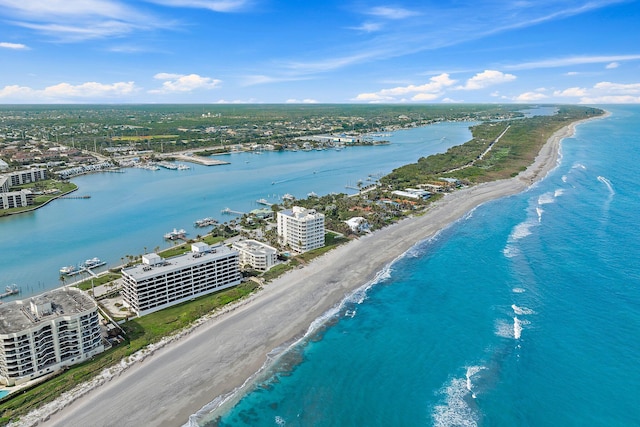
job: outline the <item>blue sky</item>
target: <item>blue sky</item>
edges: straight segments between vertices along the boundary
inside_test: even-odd
[[[455,102],[528,103],[640,103],[640,2],[619,0],[465,0],[446,1],[294,0],[0,0],[0,103],[440,103]]]

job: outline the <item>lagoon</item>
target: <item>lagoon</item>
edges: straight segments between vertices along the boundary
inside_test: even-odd
[[[207,231],[193,227],[193,221],[205,217],[213,217],[223,222],[234,218],[220,213],[225,207],[244,212],[260,207],[255,200],[264,198],[275,203],[288,193],[302,199],[312,192],[322,195],[334,192],[355,193],[348,186],[356,186],[359,179],[366,183],[369,176],[385,174],[402,165],[416,161],[421,157],[445,151],[452,146],[462,144],[471,138],[470,122],[454,122],[396,131],[384,138],[390,141],[389,145],[348,147],[342,150],[266,152],[260,154],[235,153],[219,157],[231,164],[211,167],[191,164],[189,170],[162,170],[123,169],[124,173],[103,173],[81,176],[71,180],[79,186],[78,195],[90,195],[91,199],[72,199],[56,200],[45,207],[30,213],[0,218],[0,235],[2,239],[0,262],[0,287],[15,283],[21,288],[20,299],[61,286],[59,270],[62,266],[78,263],[96,256],[107,262],[106,268],[118,266],[127,255],[136,255],[171,246],[162,236],[175,228],[184,228],[192,238]]]

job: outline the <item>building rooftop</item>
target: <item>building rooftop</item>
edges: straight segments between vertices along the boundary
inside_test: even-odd
[[[17,333],[35,326],[40,323],[63,316],[68,316],[81,313],[93,308],[97,305],[90,296],[77,288],[65,287],[52,290],[36,296],[27,299],[8,302],[0,305],[0,334],[6,334]]]
[[[237,254],[237,251],[232,250],[224,245],[219,245],[206,248],[207,250],[201,246],[194,248],[192,245],[192,251],[185,254],[165,259],[154,253],[143,255],[143,263],[135,266],[123,269],[122,271],[133,278],[138,281],[154,277],[160,274],[173,271],[181,270],[187,267],[199,265],[206,261],[225,258],[232,254]]]
[[[233,243],[234,248],[241,249],[255,255],[259,255],[271,253],[277,253],[276,249],[266,244],[250,239],[239,241]]]

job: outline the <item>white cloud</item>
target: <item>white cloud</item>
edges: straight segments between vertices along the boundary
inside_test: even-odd
[[[443,73],[439,75],[431,77],[428,83],[420,85],[408,85],[385,89],[372,93],[362,93],[356,96],[353,100],[362,101],[374,101],[379,102],[383,101],[392,102],[396,102],[404,100],[403,96],[414,94],[411,99],[415,101],[422,101],[433,100],[443,95],[444,90],[456,83],[456,80],[451,79],[448,73]]]
[[[123,96],[132,94],[135,90],[135,86],[134,82],[121,82],[110,84],[105,84],[94,82],[88,82],[78,85],[72,85],[68,83],[62,83],[45,88],[42,93],[45,97],[54,98],[97,98]]]
[[[247,6],[252,2],[244,0],[147,0],[153,3],[166,6],[175,7],[197,8],[210,10],[216,12],[237,12],[247,8]]]
[[[40,0],[0,0],[0,7],[2,7],[2,15],[6,18],[10,18],[13,25],[33,30],[53,37],[60,41],[71,42],[125,35],[137,30],[147,30],[161,28],[167,28],[171,26],[169,20],[161,20],[148,13],[117,0],[70,0],[66,1]]]
[[[598,104],[621,103],[640,103],[640,83],[628,83],[630,84],[607,82],[598,82],[590,88],[573,87],[562,90],[558,90],[554,91],[553,96],[558,97],[568,97],[579,98],[578,102],[585,104]]]
[[[29,49],[26,45],[22,44],[6,42],[0,42],[0,48],[3,48],[17,50],[27,50]]]
[[[481,89],[498,84],[509,82],[515,80],[516,76],[511,74],[507,74],[494,70],[486,70],[477,74],[468,80],[464,86],[457,87],[457,89],[466,90],[474,90]]]
[[[640,96],[624,95],[603,95],[605,96],[585,97],[580,100],[580,103],[587,104],[633,104],[640,103]]]
[[[118,82],[110,84],[106,84],[95,82],[88,82],[77,85],[73,85],[69,83],[64,82],[41,89],[34,89],[29,87],[14,85],[6,86],[0,90],[0,98],[10,99],[19,102],[35,102],[68,101],[82,99],[99,101],[103,101],[107,98],[117,98],[134,94],[138,89],[133,82]]]
[[[573,88],[569,88],[559,91],[555,91],[554,90],[553,95],[557,97],[581,97],[586,95],[587,93],[587,89],[578,87],[571,87]]]
[[[381,23],[374,23],[366,22],[368,23],[364,23],[357,27],[349,27],[349,29],[360,31],[368,33],[375,32],[380,30],[384,27]]]
[[[623,95],[634,94],[640,95],[640,83],[628,84],[623,84],[608,82],[600,82],[594,85],[594,89],[597,90],[606,92],[608,94],[619,94]]]
[[[159,73],[154,76],[155,79],[161,80],[165,80],[160,89],[149,90],[148,92],[154,94],[161,94],[181,92],[189,92],[200,89],[212,89],[216,88],[220,85],[221,80],[205,77],[195,74],[184,75],[168,73]]]
[[[620,66],[619,62],[612,62],[608,64],[607,64],[605,68],[608,69],[614,69],[619,67]]]
[[[579,75],[579,73],[574,71],[569,72],[565,73],[566,76],[572,76]]]
[[[383,18],[394,20],[398,20],[407,18],[413,16],[419,15],[420,13],[406,9],[402,8],[396,8],[381,6],[379,7],[375,7],[364,13],[371,15],[378,17]]]
[[[549,59],[506,66],[503,68],[510,70],[519,70],[545,68],[551,68],[598,63],[607,63],[623,61],[640,60],[640,54],[632,54],[630,55],[591,56],[578,56],[562,58]]]
[[[542,100],[547,98],[547,95],[537,92],[525,92],[514,98],[514,101],[519,102],[534,102]]]
[[[318,103],[318,101],[314,99],[305,99],[301,100],[295,99],[289,99],[285,101],[288,104],[313,104]]]

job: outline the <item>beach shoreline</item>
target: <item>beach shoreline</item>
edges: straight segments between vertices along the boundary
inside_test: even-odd
[[[558,165],[560,141],[573,135],[576,127],[585,120],[572,123],[555,132],[542,148],[531,166],[515,178],[476,185],[450,193],[432,205],[424,214],[407,219],[336,248],[302,268],[290,271],[247,299],[215,314],[198,326],[152,351],[148,356],[113,374],[105,374],[95,386],[76,396],[66,396],[22,418],[18,425],[74,426],[91,425],[144,425],[177,426],[186,424],[190,416],[209,404],[217,396],[229,396],[264,367],[269,355],[276,349],[288,347],[306,334],[310,325],[362,286],[373,281],[378,273],[417,243],[433,236],[484,203],[522,192],[544,177]]]

